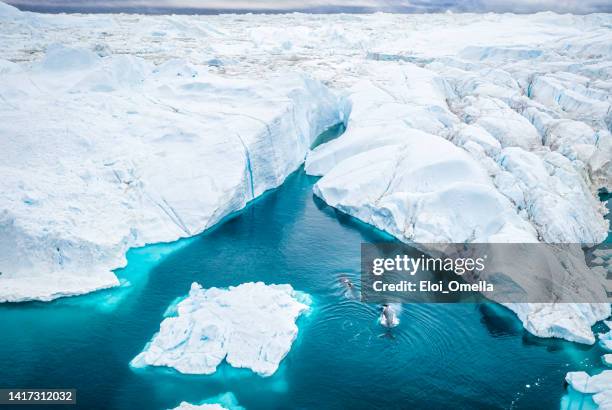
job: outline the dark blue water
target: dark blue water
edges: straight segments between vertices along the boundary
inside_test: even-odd
[[[360,242],[379,242],[391,239],[323,204],[312,196],[312,184],[317,180],[299,171],[291,175],[283,186],[263,196],[238,215],[201,236],[169,245],[159,245],[130,251],[128,268],[118,272],[126,286],[84,297],[66,299],[47,304],[35,303],[0,306],[0,387],[27,388],[78,388],[78,409],[166,409],[185,401],[196,402],[230,391],[234,393],[239,403],[249,409],[429,408],[524,408],[557,409],[565,391],[563,381],[566,371],[600,368],[600,349],[557,340],[538,339],[527,334],[512,313],[496,305],[405,305],[400,316],[401,324],[388,333],[378,325],[378,306],[363,304],[345,293],[338,280],[344,275],[359,283]],[[185,295],[194,280],[206,287],[235,285],[244,282],[288,283],[314,297],[314,313],[299,320],[300,334],[276,375],[263,379],[245,370],[234,370],[225,365],[213,376],[188,376],[161,369],[133,370],[128,364],[157,330],[165,310],[175,298]]]

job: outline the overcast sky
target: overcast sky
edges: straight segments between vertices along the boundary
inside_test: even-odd
[[[24,9],[42,11],[100,11],[156,12],[183,11],[197,12],[238,11],[279,11],[348,12],[388,11],[393,12],[436,12],[450,10],[454,11],[530,13],[540,11],[549,11],[577,13],[612,12],[612,0],[410,0],[248,0],[3,0]]]

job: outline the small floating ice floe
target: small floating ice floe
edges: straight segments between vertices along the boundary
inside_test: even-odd
[[[171,410],[244,410],[244,407],[240,406],[236,398],[232,392],[228,392],[223,394],[222,394],[206,400],[199,404],[193,404],[186,402],[181,402],[179,406]]]
[[[173,314],[162,321],[159,331],[131,363],[131,367],[166,366],[186,374],[213,374],[224,359],[232,367],[249,369],[262,376],[270,376],[277,370],[280,363],[289,351],[298,333],[296,321],[300,315],[310,309],[311,299],[307,294],[296,291],[289,285],[267,285],[261,282],[254,283],[250,282],[224,289],[217,288],[203,289],[198,283],[193,283],[188,296],[172,309]]]
[[[599,336],[599,342],[601,346],[605,349],[609,351],[612,351],[612,331],[605,333],[600,333]],[[606,322],[607,326],[609,322]]]
[[[400,309],[399,304],[383,304],[381,315],[379,320],[381,325],[389,328],[397,326],[400,322],[398,316],[399,311]]]
[[[602,361],[605,365],[610,366],[612,366],[612,354],[604,354],[602,357]]]
[[[221,405],[216,403],[212,404],[204,403],[205,404],[196,405],[186,402],[181,402],[179,406],[171,410],[228,410],[227,408]]]
[[[567,373],[565,380],[573,389],[579,393],[586,394],[593,394],[592,399],[600,409],[612,409],[612,370],[604,370],[604,371],[594,376],[590,376],[584,371],[571,372]]]

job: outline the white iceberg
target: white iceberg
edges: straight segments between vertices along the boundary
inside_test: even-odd
[[[575,391],[584,394],[592,394],[593,401],[597,404],[599,409],[612,409],[612,370],[606,370],[596,375],[590,376],[584,371],[571,372],[567,373],[565,380]]]
[[[309,310],[310,300],[308,295],[296,291],[289,285],[267,285],[261,282],[231,286],[227,289],[210,288],[205,290],[197,283],[193,284],[187,297],[169,311],[174,315],[163,320],[159,331],[140,354],[131,361],[132,367],[165,366],[186,374],[212,374],[223,361],[236,368],[247,368],[262,376],[270,376],[277,370],[280,363],[289,351],[298,333],[296,322],[299,316]]]
[[[221,220],[225,216],[244,207],[252,199],[277,186],[303,163],[306,153],[318,134],[344,120],[343,103],[327,87],[303,73],[275,73],[226,77],[213,73],[205,66],[174,58],[158,64],[134,55],[99,53],[100,47],[72,46],[52,43],[45,46],[40,59],[16,68],[8,62],[0,64],[0,191],[0,302],[51,299],[120,285],[112,270],[126,265],[125,252],[130,248],[197,235]],[[0,31],[27,29],[46,39],[59,24],[86,24],[85,18],[44,16],[44,22],[32,28],[28,14],[2,4]],[[16,20],[13,15],[26,16]]]
[[[600,334],[599,335],[599,345],[608,351],[612,351],[612,331],[609,332]]]
[[[211,404],[207,403],[196,405],[186,402],[181,402],[179,406],[175,407],[173,410],[230,410],[220,404],[214,403]]]
[[[171,410],[244,410],[244,408],[238,404],[237,400],[233,393],[228,392],[223,394],[222,394],[206,400],[199,404],[194,404],[187,402],[181,402],[180,405]]]
[[[607,234],[606,223],[589,188],[563,156],[547,153],[544,161],[538,156],[519,147],[501,148],[507,141],[499,141],[482,128],[461,127],[457,120],[449,121],[450,112],[443,105],[443,89],[435,90],[435,76],[423,74],[421,68],[389,66],[383,73],[375,71],[378,77],[386,76],[389,82],[399,82],[393,94],[384,92],[372,84],[359,83],[349,98],[353,107],[346,132],[338,139],[316,148],[307,157],[306,172],[324,175],[314,187],[314,193],[332,206],[379,228],[408,243],[459,242],[535,242],[539,240],[581,243],[600,242]],[[595,339],[589,326],[611,314],[609,304],[552,304],[507,304],[522,320],[527,330],[541,337],[559,337],[583,343],[594,343]],[[586,267],[584,261],[569,274],[573,283],[598,284],[597,274]],[[411,111],[420,118],[434,117],[427,121],[428,129],[416,129],[396,114]],[[437,130],[431,124],[447,124],[463,131],[452,141],[431,133]],[[430,81],[429,85],[408,86],[400,81],[404,78],[418,78]],[[591,300],[604,300],[605,288],[599,286],[590,290],[596,297]],[[530,279],[515,276],[514,280],[526,289],[532,286]],[[441,135],[451,132],[440,125],[437,131]],[[509,133],[513,128],[503,128],[501,121],[497,124]],[[580,286],[575,286],[577,294],[583,292]]]
[[[597,189],[610,183],[612,150],[607,83],[592,89],[575,86],[568,95],[580,94],[588,97],[565,100],[561,97],[545,98],[539,83],[525,73],[535,69],[540,73],[554,69],[545,65],[544,53],[533,43],[534,51],[493,47],[472,49],[455,57],[417,56],[407,60],[401,52],[387,53],[387,61],[364,62],[360,78],[348,91],[352,109],[346,131],[340,138],[315,148],[306,159],[306,172],[323,176],[314,187],[314,193],[330,205],[386,232],[407,243],[459,242],[556,242],[592,245],[603,241],[608,234],[609,224],[604,218],[605,210],[596,198]],[[540,337],[556,337],[588,344],[596,342],[590,326],[610,315],[609,303],[507,303],[507,307],[515,311],[527,330]],[[605,300],[606,288],[600,271],[589,269],[583,259],[565,273],[577,295],[585,293],[580,284],[588,284],[592,299],[576,297],[575,300]],[[534,285],[517,270],[511,279],[524,289]],[[577,83],[568,74],[565,88]],[[485,60],[487,65],[469,60]],[[609,62],[609,55],[599,58]]]

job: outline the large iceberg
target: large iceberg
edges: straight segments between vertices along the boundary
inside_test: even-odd
[[[247,368],[262,376],[270,376],[277,370],[280,363],[289,351],[298,333],[296,322],[299,316],[308,311],[311,303],[308,295],[296,291],[289,285],[267,285],[261,282],[231,286],[227,289],[212,288],[204,289],[197,283],[193,283],[188,296],[167,312],[168,317],[162,321],[159,331],[141,353],[132,360],[132,367],[165,366],[186,374],[212,374],[223,361],[236,368]]]
[[[306,159],[306,172],[323,176],[314,187],[315,194],[332,206],[379,228],[408,243],[459,242],[525,242],[574,243],[588,246],[602,242],[607,237],[609,226],[596,195],[598,188],[610,189],[612,148],[608,74],[593,74],[593,84],[566,90],[569,95],[585,97],[565,102],[563,90],[555,91],[553,101],[545,97],[542,85],[534,81],[550,71],[564,78],[566,87],[580,82],[573,73],[560,73],[573,57],[582,60],[581,56],[558,56],[560,66],[549,66],[550,56],[534,44],[525,50],[495,47],[464,48],[455,56],[427,58],[422,54],[409,57],[400,53],[371,53],[369,62],[363,64],[361,77],[348,91],[352,109],[345,133],[338,139],[315,148]],[[596,342],[590,326],[610,315],[610,305],[602,303],[507,303],[531,333],[543,337],[557,337],[589,344]],[[569,271],[575,283],[595,284],[593,300],[606,300],[606,282],[598,271],[589,269],[584,262]],[[599,63],[609,61],[609,54],[592,58]],[[520,270],[514,278],[517,283],[524,282]],[[604,38],[612,39],[610,32]]]
[[[329,89],[306,74],[276,73],[254,77],[244,76],[228,78],[209,71],[208,66],[171,58],[158,64],[129,54],[109,54],[106,49],[49,44],[40,59],[21,66],[4,60],[0,70],[0,191],[0,301],[46,300],[119,285],[112,270],[124,266],[127,248],[158,242],[168,242],[202,232],[265,191],[278,186],[301,165],[311,144],[323,130],[344,120],[343,104]],[[0,15],[0,30],[17,25],[22,21],[5,12]],[[23,23],[40,35],[49,27],[33,27],[26,17]]]
[[[600,243],[607,235],[607,225],[600,205],[594,195],[595,189],[583,162],[575,162],[538,142],[533,136],[538,134],[534,126],[500,100],[495,109],[478,100],[461,108],[464,114],[448,103],[457,91],[450,92],[447,80],[430,70],[411,64],[400,65],[381,61],[365,65],[377,80],[365,79],[354,86],[349,97],[352,109],[346,132],[338,139],[317,147],[307,156],[306,169],[310,174],[324,175],[314,187],[314,193],[332,206],[379,228],[407,243],[461,242],[562,242],[588,244]],[[610,315],[609,304],[560,304],[507,304],[519,317],[530,332],[543,337],[558,337],[585,343],[595,343],[590,325]],[[585,262],[571,272],[576,283],[603,283],[595,291],[601,295],[594,300],[605,300],[605,288],[600,274],[587,268]],[[392,91],[381,88],[376,80],[395,85]],[[602,135],[609,139],[610,134],[602,129]],[[472,115],[468,121],[461,115]]]

